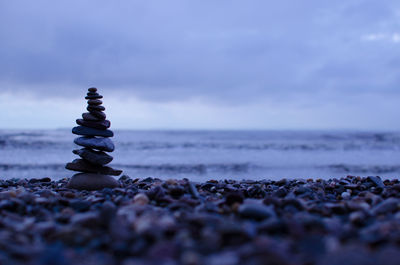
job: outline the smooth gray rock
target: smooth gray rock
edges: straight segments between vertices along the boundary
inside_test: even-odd
[[[91,114],[96,117],[103,120],[106,119],[106,114],[104,112],[98,111],[92,110],[94,111],[90,111],[90,115]]]
[[[84,172],[89,173],[93,173],[109,175],[117,176],[121,174],[123,172],[120,170],[116,170],[110,167],[104,166],[94,165],[83,159],[75,159],[73,162],[67,163],[66,168],[70,170]]]
[[[106,188],[115,188],[120,186],[117,180],[116,180],[112,177],[108,175],[88,173],[78,173],[73,176],[69,181],[67,185],[68,188],[82,190],[100,190]]]
[[[83,137],[79,137],[74,139],[74,143],[81,146],[96,149],[102,151],[110,152],[114,151],[115,146],[114,145],[112,141],[108,138],[103,138]]]
[[[97,92],[97,88],[93,87],[89,88],[88,91],[92,93],[96,93]]]
[[[102,101],[97,99],[91,99],[87,101],[88,105],[92,105],[97,106],[102,104]]]
[[[84,126],[77,126],[72,129],[72,133],[79,135],[90,136],[91,136],[112,137],[114,135],[113,131],[109,130],[101,130]]]
[[[376,186],[380,188],[385,188],[385,186],[380,177],[376,176],[369,176],[368,175],[367,180],[371,182]]]
[[[72,225],[77,226],[77,225],[82,226],[90,227],[94,225],[94,224],[98,225],[100,223],[99,220],[99,216],[98,212],[87,212],[83,213],[77,213],[71,217],[70,222]]]
[[[88,127],[100,130],[105,130],[109,128],[111,124],[109,120],[97,121],[87,121],[83,119],[77,119],[76,122],[79,125]]]
[[[271,206],[266,206],[261,204],[251,203],[245,203],[240,206],[238,210],[240,215],[245,218],[255,219],[258,220],[262,220],[267,219],[267,218],[276,216],[275,212]]]
[[[113,160],[113,157],[104,152],[100,151],[96,151],[86,148],[82,148],[84,149],[73,150],[73,153],[78,155],[82,158],[88,161],[93,164],[98,165],[105,165],[109,163]]]
[[[99,99],[103,98],[103,96],[96,93],[88,93],[86,97],[84,98],[87,99]]]
[[[375,206],[372,210],[372,214],[377,215],[390,213],[398,211],[400,208],[400,200],[396,198],[392,198],[392,197],[381,202]]]
[[[83,113],[82,116],[83,119],[87,121],[101,121],[105,119],[99,118],[95,116],[90,113]]]
[[[87,108],[87,109],[89,112],[94,111],[104,111],[105,109],[105,107],[104,106],[100,106],[99,104],[99,106],[89,105]]]

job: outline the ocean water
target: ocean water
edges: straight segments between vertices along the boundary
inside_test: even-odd
[[[400,177],[400,132],[348,132],[312,131],[122,131],[117,130],[113,139],[117,149],[112,153],[114,160],[109,166],[123,170],[125,174],[133,178],[155,177],[162,178],[187,178],[197,181],[212,179],[269,179],[292,178],[324,178],[343,177],[347,175],[355,175],[362,176],[377,175],[387,178]],[[72,176],[74,172],[66,170],[64,165],[78,157],[71,152],[78,147],[72,142],[75,137],[69,130],[0,130],[0,178],[38,178],[47,177],[58,179]]]

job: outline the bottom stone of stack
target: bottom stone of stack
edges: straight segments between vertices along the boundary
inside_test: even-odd
[[[72,176],[67,185],[68,189],[69,188],[80,190],[100,190],[104,188],[115,188],[120,186],[117,180],[116,180],[112,177],[108,175],[105,175],[93,173],[79,173]]]

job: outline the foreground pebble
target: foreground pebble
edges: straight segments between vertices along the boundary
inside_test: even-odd
[[[193,183],[187,180],[134,179],[124,176],[119,178],[117,188],[106,188],[96,191],[81,191],[67,188],[68,179],[53,182],[49,178],[24,180],[0,180],[0,264],[160,264],[323,264],[327,265],[344,264],[395,264],[400,258],[400,185],[398,180],[382,180],[377,177],[362,178],[349,176],[341,179],[323,180],[304,180],[254,181],[212,180],[202,183]]]

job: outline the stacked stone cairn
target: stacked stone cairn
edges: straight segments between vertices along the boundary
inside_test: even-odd
[[[76,159],[66,165],[66,169],[81,172],[74,175],[68,183],[68,187],[81,190],[97,190],[105,188],[114,188],[119,186],[118,182],[111,176],[117,176],[121,174],[122,170],[116,170],[105,165],[112,161],[113,157],[106,153],[114,151],[114,145],[110,138],[114,135],[113,131],[109,130],[110,125],[110,121],[106,120],[105,107],[101,105],[103,96],[97,93],[97,88],[89,88],[86,98],[88,101],[87,113],[82,113],[82,119],[77,119],[76,122],[79,125],[72,129],[72,133],[81,136],[74,140],[74,143],[84,148],[73,150],[73,153],[80,156],[80,159]]]

